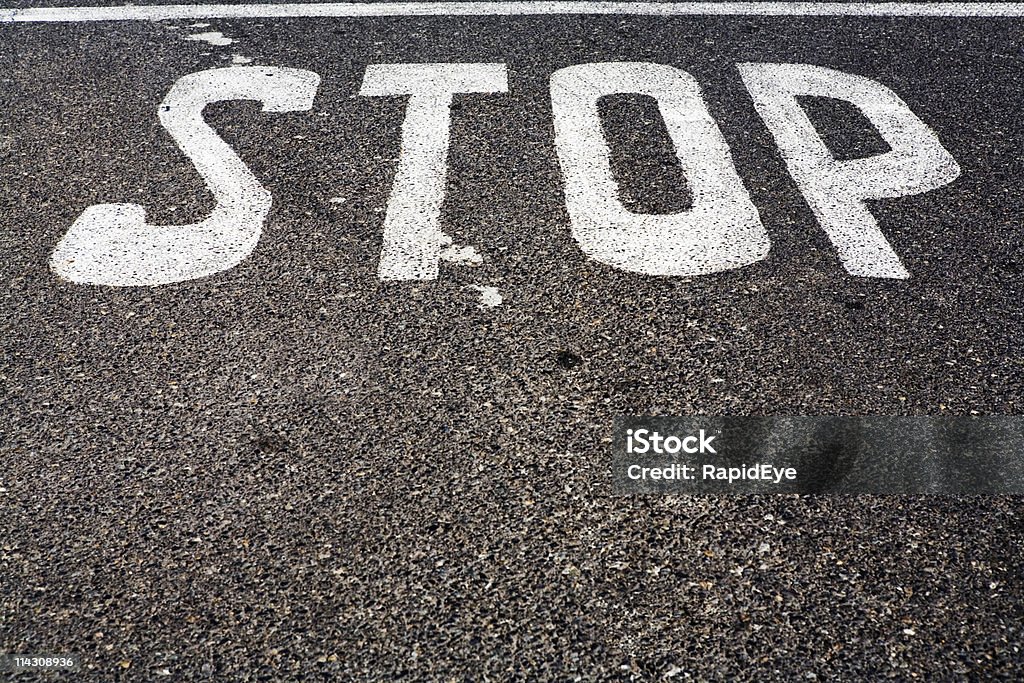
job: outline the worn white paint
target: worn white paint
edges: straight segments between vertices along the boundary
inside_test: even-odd
[[[477,307],[483,309],[497,307],[503,303],[503,298],[499,291],[496,287],[490,286],[470,285],[469,287],[480,293],[480,303]]]
[[[340,2],[306,3],[87,6],[77,7],[37,7],[0,10],[0,22],[61,22],[186,20],[191,19],[363,17],[445,16],[617,15],[660,16],[751,16],[806,17],[811,16],[896,17],[1024,18],[1024,3],[1016,2],[738,2],[599,2],[580,0],[536,0],[503,2],[474,1],[470,2]]]
[[[233,54],[232,57],[232,64],[237,66],[250,64],[253,60],[251,58],[237,54]]]
[[[450,245],[441,252],[440,258],[451,263],[473,267],[477,267],[483,264],[483,258],[474,247],[468,246]]]
[[[212,31],[193,34],[186,36],[188,40],[199,42],[205,42],[214,46],[226,46],[231,44],[235,41],[233,39],[225,36],[220,31]]]
[[[576,65],[554,72],[550,83],[557,151],[564,177],[566,202],[574,237],[586,255],[608,265],[638,273],[669,276],[699,275],[740,267],[764,258],[770,247],[767,234],[732,161],[727,144],[707,108],[695,78],[668,65],[618,62]],[[598,98],[617,93],[636,93],[656,98],[666,127],[673,142],[694,201],[690,210],[665,215],[632,213],[622,204],[611,168],[609,147],[604,135],[598,109]]]
[[[231,67],[193,73],[176,81],[159,109],[159,119],[205,181],[217,204],[209,217],[200,223],[177,226],[154,226],[146,223],[144,208],[135,204],[106,204],[87,207],[57,246],[49,262],[54,273],[76,283],[119,286],[159,285],[204,277],[232,268],[250,255],[256,245],[271,204],[271,196],[229,146],[203,121],[202,111],[208,103],[231,100],[260,100],[265,112],[309,111],[320,81],[318,74],[305,70],[271,67]]]
[[[738,67],[758,111],[772,133],[791,174],[837,250],[846,270],[857,277],[908,278],[908,273],[865,204],[865,200],[901,197],[925,192],[946,185],[959,176],[960,168],[933,131],[890,89],[871,79],[813,65],[748,63]],[[851,102],[868,118],[891,148],[890,152],[862,159],[839,161],[834,158],[818,134],[796,96],[828,97]]]
[[[447,159],[450,135],[450,106],[455,93],[507,93],[507,71],[504,64],[425,64],[378,64],[367,67],[360,93],[365,96],[392,96],[409,95],[403,126],[400,157],[384,221],[382,251],[377,274],[381,280],[428,280],[437,278],[442,249],[451,244],[451,238],[442,232],[439,219],[445,190]]]

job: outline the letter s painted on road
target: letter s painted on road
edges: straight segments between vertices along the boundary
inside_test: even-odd
[[[72,225],[51,256],[50,267],[59,276],[76,283],[117,286],[153,286],[196,279],[231,269],[249,256],[255,248],[271,206],[271,196],[229,146],[204,122],[202,111],[209,103],[233,100],[256,100],[263,103],[263,112],[289,112],[310,110],[321,78],[308,70],[272,67],[232,67],[202,71],[182,77],[173,86],[160,107],[158,118],[205,180],[217,203],[209,217],[199,223],[176,226],[154,226],[146,223],[144,208],[135,204],[104,204],[88,207]]]

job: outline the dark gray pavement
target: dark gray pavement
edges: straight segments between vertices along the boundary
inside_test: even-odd
[[[1024,409],[1023,119],[1024,20],[567,17],[436,18],[207,21],[235,43],[221,47],[186,40],[188,21],[0,26],[0,652],[79,653],[86,668],[64,680],[1018,680],[1024,660],[1021,503],[1017,498],[800,497],[610,498],[607,447],[614,415],[1020,414]],[[691,278],[655,278],[618,271],[587,259],[571,238],[554,146],[548,80],[563,65],[621,60],[672,63],[697,77],[774,245],[767,260],[729,273]],[[200,221],[213,206],[201,180],[156,120],[156,107],[179,76],[231,63],[232,56],[315,71],[324,79],[312,112],[265,115],[254,102],[212,104],[206,117],[274,195],[273,210],[255,254],[237,268],[207,279],[149,289],[116,289],[64,283],[48,270],[47,258],[68,227],[89,204],[128,201],[144,205],[152,223]],[[906,281],[850,278],[794,185],[735,68],[744,61],[802,62],[869,76],[895,90],[935,131],[963,169],[960,179],[933,193],[875,204],[875,215],[912,276]],[[478,268],[446,264],[434,283],[380,283],[376,276],[383,217],[398,154],[404,100],[356,96],[367,63],[506,62],[511,93],[456,98],[444,224],[457,243],[475,245],[485,260]],[[683,191],[655,111],[641,99],[607,101],[605,120],[624,197],[641,211],[674,210]],[[878,143],[851,113],[819,106],[814,119],[839,154],[872,153]],[[483,310],[473,285],[497,287],[504,303]]]

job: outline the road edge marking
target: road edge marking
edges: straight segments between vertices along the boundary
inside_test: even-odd
[[[523,0],[519,1],[431,2],[381,2],[167,5],[88,6],[15,8],[0,9],[0,23],[62,23],[248,18],[261,19],[284,18],[337,18],[483,16],[598,15],[679,16],[817,17],[871,17],[1024,18],[1024,2],[965,3],[957,2],[902,2],[898,3],[822,2],[620,2],[569,0]]]

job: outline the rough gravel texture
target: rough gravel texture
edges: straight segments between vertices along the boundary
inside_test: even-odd
[[[614,416],[626,414],[1021,414],[1024,257],[1021,230],[1023,22],[992,20],[742,19],[549,18],[209,21],[234,44],[220,47],[183,39],[196,30],[174,22],[0,27],[0,652],[78,653],[86,667],[68,680],[654,680],[1017,680],[1022,670],[1022,512],[1016,498],[617,498],[608,496],[607,444]],[[653,278],[616,271],[586,258],[571,238],[555,155],[547,81],[561,66],[605,60],[654,61],[685,68],[699,80],[774,245],[767,260],[737,271],[691,279]],[[324,78],[313,112],[264,115],[254,103],[213,104],[206,116],[273,194],[274,208],[254,256],[220,277],[148,290],[78,286],[55,279],[45,263],[57,240],[87,205],[137,201],[155,224],[199,221],[213,205],[198,176],[158,124],[155,108],[177,77],[230,62],[236,53],[262,64],[312,69]],[[936,131],[964,171],[952,185],[918,197],[876,203],[875,214],[913,277],[905,282],[850,278],[800,196],[737,75],[739,61],[806,62],[866,75],[892,87]],[[398,153],[403,99],[356,96],[366,63],[501,60],[509,66],[510,95],[457,97],[444,222],[457,243],[477,247],[483,265],[444,264],[436,283],[380,283],[375,275],[383,216]],[[624,199],[642,211],[679,210],[689,200],[651,103],[627,96],[602,103]],[[807,106],[837,154],[876,153],[878,141],[855,113],[813,102]],[[476,285],[497,287],[504,303],[481,309]]]

